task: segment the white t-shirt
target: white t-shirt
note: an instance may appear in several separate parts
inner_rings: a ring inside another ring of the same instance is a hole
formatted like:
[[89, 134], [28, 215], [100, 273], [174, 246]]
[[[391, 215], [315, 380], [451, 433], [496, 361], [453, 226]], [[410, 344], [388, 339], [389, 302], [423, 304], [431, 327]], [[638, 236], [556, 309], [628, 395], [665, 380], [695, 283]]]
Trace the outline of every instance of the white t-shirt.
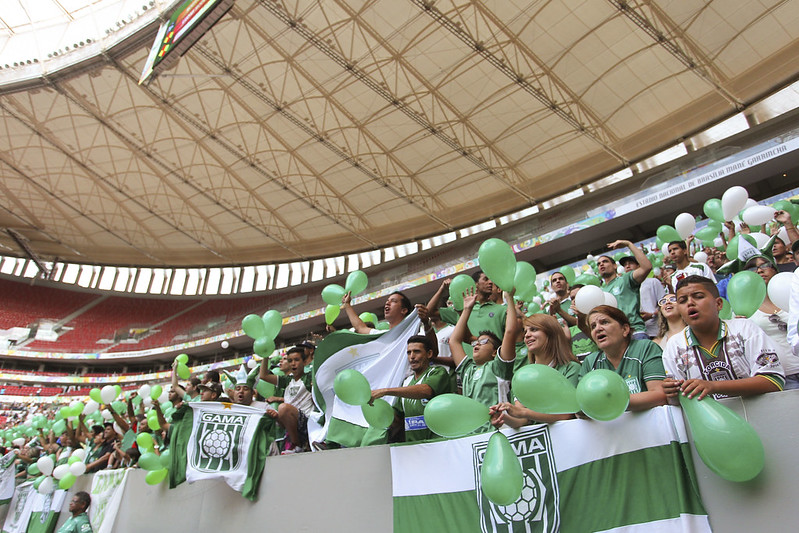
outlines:
[[713, 283], [717, 283], [716, 277], [708, 265], [703, 263], [697, 263], [691, 262], [683, 269], [678, 269], [671, 277], [672, 288], [676, 291], [676, 286], [680, 280], [691, 275], [699, 275], [710, 279]]
[[[763, 330], [771, 339], [775, 344], [777, 348], [777, 353], [786, 375], [787, 376], [799, 373], [799, 357], [793, 354], [791, 347], [787, 339], [787, 325], [789, 318], [789, 312], [782, 310], [772, 315], [757, 310], [749, 319]], [[772, 316], [776, 316], [773, 320]]]

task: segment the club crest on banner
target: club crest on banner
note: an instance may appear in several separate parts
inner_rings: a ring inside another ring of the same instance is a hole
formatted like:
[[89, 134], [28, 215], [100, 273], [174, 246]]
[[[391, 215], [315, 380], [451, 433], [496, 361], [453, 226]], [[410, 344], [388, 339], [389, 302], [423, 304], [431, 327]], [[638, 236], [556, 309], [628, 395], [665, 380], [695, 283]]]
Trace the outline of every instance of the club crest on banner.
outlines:
[[201, 472], [221, 472], [235, 470], [239, 467], [242, 455], [239, 449], [242, 433], [248, 421], [248, 416], [229, 414], [220, 414], [209, 412], [202, 412], [197, 433], [200, 437], [195, 440], [195, 444], [189, 456], [192, 467]]
[[548, 533], [558, 531], [560, 522], [559, 511], [559, 491], [550, 435], [547, 426], [540, 426], [521, 431], [508, 437], [509, 442], [521, 461], [524, 475], [524, 484], [520, 498], [515, 502], [506, 506], [498, 506], [487, 499], [483, 494], [481, 486], [481, 466], [487, 447], [487, 440], [473, 445], [473, 459], [478, 505], [481, 517], [481, 530], [485, 533], [493, 532], [510, 533]]

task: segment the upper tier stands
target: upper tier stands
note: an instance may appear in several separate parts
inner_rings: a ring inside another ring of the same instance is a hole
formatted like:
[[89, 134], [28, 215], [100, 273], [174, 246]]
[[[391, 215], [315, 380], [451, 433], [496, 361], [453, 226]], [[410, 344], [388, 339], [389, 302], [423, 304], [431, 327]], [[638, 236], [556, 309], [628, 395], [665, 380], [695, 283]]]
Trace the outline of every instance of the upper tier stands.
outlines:
[[122, 352], [150, 349], [223, 333], [239, 329], [243, 317], [250, 313], [262, 313], [289, 297], [284, 295], [276, 295], [223, 299], [183, 299], [147, 298], [88, 293], [27, 284], [0, 278], [0, 290], [4, 295], [5, 302], [0, 311], [0, 329], [36, 327], [40, 322], [50, 322], [62, 328], [56, 341], [30, 339], [20, 343], [15, 348], [22, 350], [69, 353]]

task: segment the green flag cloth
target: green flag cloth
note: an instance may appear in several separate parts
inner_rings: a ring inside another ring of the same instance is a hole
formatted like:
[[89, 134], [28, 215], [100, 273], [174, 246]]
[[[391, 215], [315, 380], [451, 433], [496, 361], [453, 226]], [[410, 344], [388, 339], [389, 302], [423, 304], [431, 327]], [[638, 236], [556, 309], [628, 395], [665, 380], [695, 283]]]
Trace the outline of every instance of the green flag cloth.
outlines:
[[398, 533], [425, 531], [494, 532], [587, 532], [611, 530], [615, 532], [710, 532], [708, 517], [700, 499], [681, 411], [677, 407], [663, 406], [641, 413], [626, 413], [612, 422], [576, 420], [504, 430], [522, 466], [524, 477], [523, 489], [518, 501], [506, 506], [495, 505], [484, 496], [480, 488], [481, 465], [490, 435], [484, 434], [457, 439], [412, 445], [400, 445], [391, 447], [392, 483], [394, 502], [394, 531]]
[[14, 466], [14, 462], [17, 456], [15, 449], [0, 458], [0, 505], [6, 505], [10, 503], [14, 494], [15, 486], [15, 478], [16, 470]]
[[172, 416], [170, 449], [171, 463], [169, 475], [169, 487], [173, 488], [184, 481], [191, 483], [198, 480], [221, 478], [235, 490], [240, 491], [245, 498], [254, 501], [257, 497], [258, 488], [271, 440], [273, 419], [265, 416], [265, 411], [259, 408], [223, 402], [193, 402], [182, 406]]
[[31, 512], [26, 533], [52, 533], [58, 520], [59, 515], [67, 496], [67, 490], [56, 490], [49, 494], [41, 494], [37, 492], [33, 492], [31, 496], [32, 500], [31, 508]]

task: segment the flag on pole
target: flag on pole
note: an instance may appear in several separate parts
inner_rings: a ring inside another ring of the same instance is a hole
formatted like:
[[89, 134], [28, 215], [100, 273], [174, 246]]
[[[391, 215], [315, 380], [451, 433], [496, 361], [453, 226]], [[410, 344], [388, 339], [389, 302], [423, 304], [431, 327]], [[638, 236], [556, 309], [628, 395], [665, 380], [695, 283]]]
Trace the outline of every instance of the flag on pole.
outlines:
[[663, 406], [641, 413], [626, 413], [612, 422], [576, 420], [504, 430], [522, 465], [525, 476], [521, 498], [507, 506], [498, 506], [489, 501], [480, 491], [480, 468], [490, 433], [451, 440], [412, 445], [399, 445], [391, 448], [395, 532], [438, 531], [524, 533], [611, 531], [618, 532], [710, 532], [710, 526], [700, 498], [681, 412], [677, 407]]
[[240, 491], [245, 498], [255, 501], [269, 446], [272, 439], [270, 429], [274, 421], [265, 415], [265, 411], [259, 408], [223, 402], [193, 402], [183, 406], [173, 414], [173, 421], [170, 446], [171, 466], [169, 476], [171, 489], [184, 481], [192, 483], [196, 480], [222, 478], [235, 490]]
[[407, 358], [407, 339], [419, 332], [421, 322], [414, 309], [400, 324], [382, 334], [363, 335], [345, 331], [337, 331], [327, 336], [319, 345], [314, 355], [314, 401], [318, 409], [325, 414], [324, 426], [314, 429], [309, 422], [309, 436], [312, 441], [328, 440], [349, 447], [359, 446], [368, 441], [369, 426], [363, 416], [360, 406], [352, 406], [341, 401], [335, 396], [333, 385], [336, 375], [346, 369], [358, 369], [367, 379], [372, 389], [401, 386], [409, 370]]
[[56, 490], [48, 494], [41, 494], [35, 491], [32, 493], [31, 512], [27, 528], [25, 533], [52, 533], [58, 520], [59, 515], [67, 496], [67, 490]]

